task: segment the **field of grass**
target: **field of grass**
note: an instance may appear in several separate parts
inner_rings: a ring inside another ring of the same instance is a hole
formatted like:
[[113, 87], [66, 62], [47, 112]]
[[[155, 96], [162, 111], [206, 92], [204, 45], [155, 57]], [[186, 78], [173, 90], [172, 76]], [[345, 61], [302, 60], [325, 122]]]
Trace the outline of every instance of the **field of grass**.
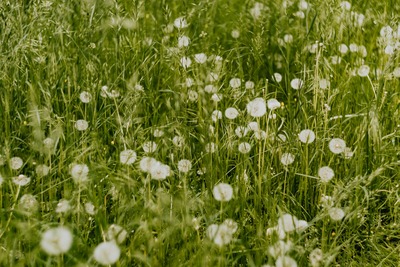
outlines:
[[253, 266], [257, 267], [332, 266], [400, 266], [400, 2], [393, 0], [350, 1], [322, 0], [299, 1], [197, 0], [2, 0], [0, 8], [0, 266]]

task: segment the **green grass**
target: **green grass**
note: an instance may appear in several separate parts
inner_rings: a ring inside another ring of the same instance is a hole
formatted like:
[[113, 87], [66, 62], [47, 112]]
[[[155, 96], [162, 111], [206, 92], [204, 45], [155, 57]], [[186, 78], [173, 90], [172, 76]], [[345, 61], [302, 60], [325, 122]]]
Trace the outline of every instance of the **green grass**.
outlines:
[[[400, 189], [400, 93], [399, 66], [400, 36], [393, 37], [394, 54], [387, 55], [379, 33], [387, 25], [400, 35], [400, 4], [395, 1], [353, 1], [350, 11], [343, 11], [339, 1], [311, 0], [302, 20], [294, 15], [299, 10], [297, 1], [283, 9], [283, 1], [258, 1], [265, 6], [257, 20], [251, 14], [255, 1], [223, 0], [180, 1], [98, 0], [66, 1], [19, 0], [0, 2], [0, 174], [3, 179], [0, 189], [0, 266], [97, 266], [93, 254], [97, 245], [105, 240], [107, 229], [115, 223], [127, 230], [127, 239], [120, 243], [121, 255], [115, 266], [261, 266], [265, 264], [280, 266], [270, 249], [280, 238], [276, 235], [267, 235], [267, 229], [276, 226], [280, 217], [286, 212], [308, 222], [307, 230], [287, 234], [283, 240], [293, 244], [288, 254], [300, 266], [310, 266], [309, 253], [319, 247], [324, 255], [319, 266], [398, 266], [400, 233], [399, 201]], [[47, 255], [39, 244], [46, 229], [65, 225], [73, 234], [73, 245], [67, 252], [58, 256]], [[229, 244], [218, 246], [207, 236], [207, 228], [213, 224], [221, 224], [230, 217], [239, 225]], [[157, 181], [139, 168], [139, 161], [147, 155], [171, 167], [171, 173], [165, 180]], [[256, 97], [279, 100], [281, 107], [258, 118], [251, 118], [245, 106]], [[346, 213], [343, 219], [334, 222], [320, 201], [323, 195], [333, 197], [335, 205]], [[258, 141], [251, 130], [244, 138], [235, 135], [235, 129], [256, 120], [267, 138]], [[222, 182], [233, 186], [233, 200], [220, 202], [213, 198], [213, 186]], [[341, 137], [354, 154], [348, 159], [329, 150], [329, 140]], [[70, 171], [73, 164], [86, 164], [89, 168], [88, 182], [78, 184], [72, 179]], [[120, 152], [126, 149], [136, 150], [137, 160], [131, 166], [120, 163]], [[330, 166], [336, 175], [325, 185], [317, 176], [321, 166]], [[308, 144], [301, 143], [297, 135], [304, 129], [312, 129], [316, 136], [315, 142]], [[340, 44], [364, 46], [365, 51], [341, 53], [338, 48]], [[24, 194], [32, 194], [38, 202], [29, 210], [20, 202]], [[189, 159], [193, 166], [188, 173], [179, 172], [177, 163], [182, 159]], [[222, 98], [218, 103], [203, 88], [212, 83]], [[29, 185], [18, 186], [12, 180], [21, 173], [31, 178]], [[72, 207], [65, 213], [55, 212], [60, 199], [68, 200]], [[173, 28], [174, 19], [185, 16], [189, 27], [182, 29]], [[224, 111], [233, 106], [240, 112], [235, 120], [226, 119]], [[145, 153], [141, 145], [152, 140], [158, 145], [155, 152]], [[294, 162], [286, 167], [280, 161], [283, 153], [294, 154]], [[188, 47], [178, 48], [178, 37], [184, 35], [191, 39]], [[114, 98], [101, 96], [103, 85], [120, 95]], [[249, 153], [241, 154], [237, 145], [247, 141], [252, 147]], [[205, 53], [209, 59], [203, 64], [195, 63], [194, 54]], [[371, 67], [368, 76], [362, 77], [356, 73], [362, 64]], [[75, 122], [82, 119], [88, 122], [88, 130], [77, 131]], [[24, 162], [22, 168], [12, 169], [12, 157], [20, 157]], [[304, 80], [302, 88], [294, 90], [290, 83], [295, 77]], [[356, 26], [352, 11], [365, 16], [362, 26]], [[93, 95], [89, 104], [80, 101], [80, 94], [85, 91]], [[43, 164], [49, 167], [49, 173], [43, 177], [35, 168]], [[191, 67], [183, 68], [179, 60], [185, 56], [191, 58]], [[94, 203], [96, 214], [87, 214], [84, 204]], [[229, 82], [233, 77], [241, 80], [240, 88], [232, 88]], [[318, 84], [323, 79], [330, 80], [330, 88], [323, 90]], [[222, 111], [222, 118], [214, 122], [211, 117], [214, 110]], [[183, 138], [183, 144], [177, 147], [172, 140], [177, 136]], [[210, 143], [217, 145], [214, 154], [206, 151]], [[245, 81], [253, 81], [256, 87], [245, 89]], [[283, 75], [281, 83], [274, 80], [274, 72]], [[285, 34], [292, 34], [293, 42], [285, 43]], [[198, 99], [190, 101], [191, 90], [197, 92]], [[334, 56], [341, 56], [340, 64], [331, 63]], [[319, 42], [315, 53], [309, 52], [309, 47]], [[163, 130], [162, 137], [154, 137], [155, 130]], [[232, 38], [232, 30], [239, 31], [240, 37]], [[188, 78], [194, 80], [191, 88], [185, 84]], [[210, 80], [217, 73], [218, 80]]]

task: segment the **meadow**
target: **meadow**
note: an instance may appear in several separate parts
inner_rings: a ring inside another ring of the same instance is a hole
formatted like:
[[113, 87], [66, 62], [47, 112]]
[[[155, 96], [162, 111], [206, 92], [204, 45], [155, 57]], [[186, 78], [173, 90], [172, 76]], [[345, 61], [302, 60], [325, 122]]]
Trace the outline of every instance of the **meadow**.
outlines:
[[253, 267], [352, 266], [400, 266], [400, 2], [394, 0], [372, 1], [302, 0], [253, 1], [249, 0], [2, 0], [0, 8], [0, 266], [249, 266]]

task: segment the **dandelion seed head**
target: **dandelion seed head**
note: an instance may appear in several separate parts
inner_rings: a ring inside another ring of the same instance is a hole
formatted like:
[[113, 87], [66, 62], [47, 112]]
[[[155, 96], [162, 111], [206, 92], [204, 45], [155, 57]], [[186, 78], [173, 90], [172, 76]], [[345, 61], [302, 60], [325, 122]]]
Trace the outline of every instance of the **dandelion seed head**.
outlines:
[[367, 65], [362, 65], [358, 68], [357, 73], [360, 77], [364, 77], [368, 76], [370, 69], [371, 68]]
[[238, 145], [238, 150], [240, 153], [245, 154], [249, 153], [251, 149], [251, 145], [250, 144], [246, 142], [243, 142]]
[[273, 110], [277, 109], [281, 107], [281, 105], [279, 101], [273, 98], [271, 100], [270, 98], [267, 102], [268, 109]]
[[233, 107], [230, 107], [225, 110], [225, 117], [232, 120], [236, 118], [239, 114], [239, 113], [237, 109]]
[[216, 93], [218, 90], [218, 88], [213, 85], [209, 84], [211, 85], [206, 85], [204, 89], [205, 92], [210, 93]]
[[90, 92], [84, 91], [82, 93], [81, 91], [79, 98], [81, 101], [81, 102], [86, 104], [87, 103], [91, 102], [92, 98], [92, 96]]
[[343, 152], [345, 150], [346, 146], [346, 144], [344, 140], [339, 138], [333, 138], [329, 143], [329, 148], [331, 152], [335, 154], [339, 154]]
[[282, 255], [278, 257], [275, 263], [275, 266], [278, 267], [296, 267], [298, 266], [297, 263], [294, 259], [289, 256], [286, 256]]
[[323, 259], [323, 253], [321, 249], [319, 248], [315, 248], [314, 250], [310, 252], [309, 256], [309, 260], [312, 267], [319, 267], [320, 265], [320, 263]]
[[184, 35], [183, 36], [179, 36], [178, 39], [178, 47], [180, 48], [184, 47], [188, 47], [190, 43], [190, 38]]
[[56, 256], [65, 253], [69, 251], [72, 245], [73, 241], [73, 237], [71, 231], [65, 227], [61, 226], [59, 227], [53, 228], [46, 231], [42, 234], [40, 245], [41, 247], [47, 254]]
[[255, 83], [252, 81], [246, 81], [245, 85], [245, 89], [248, 89], [249, 90], [254, 88], [255, 87]]
[[330, 181], [334, 176], [334, 172], [330, 167], [326, 166], [322, 167], [318, 170], [318, 175], [321, 180], [321, 182], [326, 183]]
[[211, 114], [212, 121], [216, 122], [220, 119], [222, 119], [222, 112], [218, 110], [214, 110], [212, 113], [212, 116]]
[[179, 17], [175, 19], [173, 25], [178, 29], [182, 29], [188, 27], [188, 25], [187, 20], [183, 17]]
[[89, 169], [87, 165], [85, 164], [73, 164], [71, 168], [70, 169], [70, 173], [73, 179], [76, 183], [82, 183], [87, 181], [88, 179]]
[[19, 207], [26, 212], [31, 213], [32, 213], [36, 212], [39, 208], [39, 203], [33, 195], [29, 194], [25, 194], [20, 198], [19, 203]]
[[85, 131], [88, 127], [89, 125], [87, 121], [85, 120], [77, 120], [75, 123], [75, 128], [79, 131]]
[[333, 207], [331, 208], [330, 208], [328, 212], [331, 219], [335, 221], [339, 221], [343, 219], [345, 215], [345, 213], [341, 208]]
[[214, 198], [218, 201], [226, 202], [231, 200], [233, 196], [233, 189], [231, 185], [224, 183], [220, 183], [216, 185], [215, 185], [213, 189], [213, 194]]
[[10, 165], [11, 169], [16, 170], [20, 169], [23, 165], [23, 160], [19, 157], [12, 157], [10, 160]]
[[298, 136], [300, 141], [303, 143], [308, 144], [314, 142], [315, 138], [315, 134], [312, 130], [308, 129], [305, 129], [300, 132]]
[[276, 82], [280, 83], [282, 80], [282, 75], [279, 73], [274, 73], [273, 77]]
[[197, 53], [199, 54], [195, 54], [194, 57], [195, 61], [200, 64], [204, 64], [207, 60], [207, 57], [205, 53]]
[[127, 165], [130, 165], [134, 163], [135, 162], [137, 157], [136, 152], [130, 149], [127, 149], [120, 152], [120, 163]]
[[185, 139], [181, 136], [174, 136], [172, 140], [172, 142], [175, 146], [179, 148], [184, 146], [185, 142]]
[[235, 30], [237, 29], [233, 30], [232, 30], [231, 34], [232, 38], [236, 39], [240, 37], [240, 33], [239, 30]]
[[293, 163], [295, 158], [295, 156], [293, 154], [289, 153], [283, 153], [280, 160], [283, 165], [287, 166]]
[[96, 213], [95, 207], [93, 203], [91, 202], [87, 202], [84, 204], [85, 212], [90, 215], [95, 215]]
[[246, 106], [247, 111], [250, 116], [255, 117], [255, 118], [264, 116], [266, 112], [266, 103], [264, 99], [262, 98], [255, 98], [255, 99], [249, 102]]
[[110, 265], [115, 263], [119, 260], [121, 252], [120, 249], [116, 243], [112, 241], [108, 242], [103, 242], [98, 245], [95, 249], [93, 255], [93, 256], [96, 261], [102, 265]]
[[152, 153], [156, 151], [157, 147], [157, 144], [153, 141], [147, 141], [143, 143], [142, 147], [144, 151], [144, 152], [148, 153]]
[[241, 80], [238, 78], [232, 78], [229, 83], [231, 87], [231, 88], [236, 89], [234, 88], [239, 88], [241, 85]]
[[26, 176], [26, 175], [21, 174], [17, 176], [12, 178], [12, 182], [17, 185], [20, 186], [24, 186], [30, 183], [31, 179], [31, 178]]
[[181, 66], [185, 69], [189, 68], [191, 66], [192, 62], [190, 58], [188, 57], [182, 57], [180, 60]]
[[330, 81], [326, 79], [322, 79], [319, 81], [319, 85], [320, 89], [324, 89], [323, 90], [329, 89], [330, 85]]
[[240, 138], [241, 138], [246, 136], [248, 132], [248, 128], [243, 126], [238, 126], [235, 130], [235, 134]]
[[303, 80], [302, 80], [298, 78], [294, 78], [296, 79], [292, 79], [290, 85], [291, 83], [291, 87], [296, 90], [298, 90], [302, 88], [303, 86]]
[[68, 212], [71, 208], [70, 203], [68, 200], [62, 199], [58, 202], [58, 203], [55, 210], [56, 213], [64, 213]]
[[178, 162], [178, 170], [183, 173], [187, 173], [191, 170], [192, 166], [192, 164], [189, 160], [185, 159], [183, 159]]
[[110, 225], [105, 235], [108, 242], [109, 241], [113, 241], [119, 244], [123, 243], [126, 240], [128, 233], [122, 226], [115, 224], [111, 224], [113, 225]]

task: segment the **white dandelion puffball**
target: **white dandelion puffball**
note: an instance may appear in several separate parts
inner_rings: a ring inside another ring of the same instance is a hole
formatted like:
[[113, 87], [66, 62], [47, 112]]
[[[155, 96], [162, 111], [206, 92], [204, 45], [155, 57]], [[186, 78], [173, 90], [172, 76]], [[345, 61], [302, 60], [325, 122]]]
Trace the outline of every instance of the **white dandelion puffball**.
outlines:
[[309, 256], [309, 260], [312, 267], [318, 267], [323, 259], [323, 253], [321, 249], [319, 248], [315, 248], [314, 250], [310, 252]]
[[280, 83], [281, 82], [283, 77], [282, 76], [280, 73], [274, 73], [273, 77], [276, 82]]
[[321, 182], [326, 183], [330, 181], [334, 176], [334, 172], [330, 167], [326, 166], [322, 167], [318, 170], [318, 175], [321, 180]]
[[368, 76], [370, 69], [371, 68], [367, 65], [363, 65], [359, 67], [357, 73], [360, 77], [364, 77]]
[[292, 88], [296, 90], [298, 90], [302, 88], [303, 84], [303, 80], [299, 79], [300, 78], [296, 78], [292, 80], [291, 81], [290, 83]]
[[178, 29], [182, 29], [187, 27], [188, 25], [188, 24], [185, 18], [183, 17], [179, 17], [175, 19], [174, 22], [174, 26]]
[[350, 52], [354, 53], [358, 52], [358, 45], [353, 43], [352, 42], [349, 46], [349, 48]]
[[231, 35], [234, 39], [236, 39], [240, 37], [240, 32], [237, 30], [232, 30]]
[[211, 98], [211, 100], [215, 101], [213, 102], [218, 102], [222, 100], [223, 99], [223, 95], [221, 94], [216, 94], [214, 93]]
[[90, 92], [84, 91], [82, 92], [81, 92], [79, 97], [82, 103], [86, 103], [85, 104], [90, 102], [92, 100], [92, 96]]
[[243, 126], [238, 126], [235, 130], [235, 134], [240, 138], [241, 138], [247, 135], [248, 131], [248, 128]]
[[181, 66], [185, 69], [190, 67], [192, 63], [191, 59], [188, 57], [182, 57], [180, 60]]
[[259, 130], [254, 131], [254, 138], [258, 140], [265, 140], [267, 136], [266, 132], [262, 130], [259, 129]]
[[341, 208], [333, 207], [331, 208], [330, 208], [328, 212], [331, 219], [335, 221], [338, 221], [343, 219], [345, 215], [345, 213]]
[[400, 78], [400, 67], [396, 67], [393, 71], [392, 74], [394, 77], [399, 78]]
[[95, 207], [93, 203], [91, 202], [87, 202], [84, 204], [85, 212], [88, 213], [90, 215], [95, 215], [96, 213]]
[[172, 140], [172, 143], [177, 147], [182, 147], [185, 143], [185, 139], [183, 137], [179, 136], [174, 136]]
[[218, 229], [213, 239], [213, 241], [217, 246], [221, 247], [230, 243], [231, 242], [233, 233], [232, 232], [229, 226], [225, 225], [226, 224], [222, 224], [218, 226]]
[[315, 134], [312, 130], [308, 129], [305, 129], [300, 132], [298, 136], [300, 141], [303, 143], [308, 144], [314, 142], [315, 138]]
[[283, 153], [280, 159], [281, 163], [286, 166], [287, 166], [293, 163], [295, 158], [295, 156], [293, 154], [289, 153]]
[[189, 101], [194, 102], [198, 100], [198, 93], [196, 91], [192, 90], [188, 90], [188, 97]]
[[16, 170], [20, 169], [23, 165], [23, 160], [19, 157], [12, 157], [10, 160], [10, 165], [11, 169]]
[[255, 83], [252, 81], [246, 81], [245, 85], [245, 89], [253, 89], [255, 87]]
[[296, 261], [292, 258], [289, 256], [284, 256], [282, 255], [278, 257], [275, 263], [275, 266], [278, 267], [296, 267], [298, 266]]
[[112, 242], [103, 242], [98, 245], [95, 249], [93, 255], [95, 260], [102, 265], [110, 265], [115, 263], [119, 260], [121, 252], [119, 247], [118, 247], [116, 243], [111, 241]]
[[84, 182], [88, 180], [88, 176], [89, 170], [88, 166], [85, 164], [75, 164], [71, 167], [70, 172], [70, 173], [73, 179], [76, 183], [80, 183]]
[[17, 185], [20, 186], [24, 186], [30, 183], [31, 179], [31, 178], [26, 176], [26, 175], [21, 174], [17, 176], [12, 178], [12, 182]]
[[56, 207], [56, 208], [55, 212], [58, 213], [63, 213], [68, 212], [71, 208], [69, 201], [64, 199], [61, 199], [58, 203]]
[[148, 141], [143, 143], [142, 147], [144, 151], [144, 152], [148, 153], [152, 153], [156, 151], [157, 147], [157, 144], [155, 142], [151, 141]]
[[267, 105], [268, 109], [273, 110], [277, 109], [281, 107], [281, 105], [279, 101], [273, 98], [271, 100], [270, 98], [267, 102]]
[[220, 119], [222, 118], [222, 112], [218, 110], [214, 110], [212, 113], [212, 117], [211, 115], [212, 121], [216, 122]]
[[139, 165], [140, 169], [144, 172], [150, 172], [151, 169], [157, 164], [157, 160], [151, 157], [143, 157], [140, 162]]
[[319, 81], [319, 85], [320, 89], [326, 90], [324, 89], [329, 89], [330, 85], [330, 81], [326, 79], [322, 79]]
[[65, 227], [61, 226], [59, 227], [50, 229], [44, 232], [41, 239], [40, 246], [47, 254], [56, 256], [67, 252], [71, 248], [73, 241], [73, 237], [71, 231]]
[[293, 244], [291, 241], [285, 242], [281, 240], [279, 240], [274, 244], [270, 246], [269, 245], [268, 251], [270, 255], [274, 258], [277, 258], [281, 255], [283, 255], [289, 252], [293, 248]]
[[218, 90], [218, 88], [213, 85], [209, 84], [211, 85], [206, 85], [204, 89], [205, 92], [210, 93], [216, 93]]
[[303, 0], [301, 0], [298, 4], [298, 8], [301, 10], [307, 10], [309, 6], [308, 2], [307, 2]]
[[159, 137], [163, 136], [164, 135], [164, 131], [160, 129], [154, 129], [153, 136], [158, 138]]
[[335, 154], [339, 154], [343, 152], [344, 152], [345, 148], [346, 148], [346, 144], [344, 140], [339, 138], [333, 138], [329, 143], [329, 148], [331, 152]]
[[241, 86], [241, 80], [238, 78], [232, 78], [229, 83], [230, 85], [233, 89], [237, 88]]
[[194, 58], [197, 63], [202, 64], [206, 62], [207, 61], [207, 57], [205, 53], [199, 53], [197, 54], [196, 55], [195, 53]]
[[347, 53], [349, 49], [347, 45], [345, 44], [340, 44], [338, 49], [341, 54], [343, 54], [343, 55]]
[[24, 194], [19, 201], [19, 207], [23, 210], [29, 213], [32, 213], [38, 210], [39, 206], [39, 203], [33, 195], [29, 194]]
[[261, 117], [265, 115], [266, 111], [266, 103], [264, 99], [262, 98], [255, 98], [255, 99], [249, 102], [246, 107], [247, 111], [251, 117]]
[[213, 189], [213, 194], [214, 198], [218, 201], [226, 202], [231, 200], [233, 196], [233, 189], [231, 185], [224, 183], [220, 183], [216, 185], [215, 185]]
[[238, 151], [243, 154], [245, 154], [249, 153], [251, 149], [251, 145], [249, 143], [245, 142], [241, 143], [238, 146]]
[[156, 163], [151, 166], [150, 173], [152, 179], [157, 180], [163, 180], [167, 178], [167, 177], [171, 175], [171, 171], [169, 166], [160, 162], [156, 161]]
[[85, 131], [88, 127], [88, 122], [85, 120], [77, 120], [75, 124], [75, 128], [79, 131]]
[[212, 224], [208, 226], [206, 232], [207, 237], [212, 240], [214, 239], [218, 231], [218, 227], [220, 227], [216, 224]]
[[178, 170], [183, 173], [186, 173], [190, 171], [192, 167], [192, 163], [188, 160], [187, 159], [183, 159], [178, 162]]
[[278, 220], [278, 227], [287, 233], [291, 232], [295, 230], [296, 230], [296, 225], [298, 224], [298, 220], [296, 216], [292, 216], [291, 214], [286, 214], [288, 213], [281, 215]]
[[190, 38], [188, 37], [183, 35], [183, 36], [178, 37], [178, 47], [180, 48], [189, 46], [190, 40]]
[[232, 219], [226, 219], [222, 224], [226, 225], [229, 229], [232, 234], [234, 234], [238, 229], [238, 224]]
[[127, 149], [120, 152], [120, 162], [123, 164], [128, 165], [133, 164], [136, 160], [137, 156], [135, 151], [128, 149]]
[[349, 11], [351, 8], [351, 3], [347, 1], [343, 1], [340, 3], [340, 7], [344, 10]]
[[112, 224], [108, 229], [105, 236], [108, 241], [114, 241], [118, 244], [120, 244], [124, 242], [126, 240], [128, 233], [124, 228], [116, 224]]
[[236, 118], [239, 114], [239, 113], [237, 109], [233, 107], [230, 107], [225, 110], [225, 117], [232, 120]]
[[36, 174], [41, 177], [43, 177], [49, 174], [50, 170], [50, 167], [46, 166], [48, 165], [41, 164], [39, 165], [35, 168], [35, 170]]
[[258, 122], [254, 121], [250, 122], [249, 122], [247, 126], [248, 128], [249, 129], [253, 131], [258, 131], [259, 129], [259, 127]]

